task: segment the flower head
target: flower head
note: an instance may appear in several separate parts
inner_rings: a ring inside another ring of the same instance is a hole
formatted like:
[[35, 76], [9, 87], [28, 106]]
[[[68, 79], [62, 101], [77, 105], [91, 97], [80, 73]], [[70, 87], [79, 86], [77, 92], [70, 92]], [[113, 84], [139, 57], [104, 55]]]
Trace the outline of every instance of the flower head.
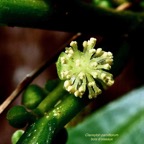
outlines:
[[76, 97], [80, 97], [81, 98], [85, 92], [86, 91], [88, 90], [88, 95], [89, 99], [95, 98], [97, 95], [101, 94], [102, 90], [98, 87], [102, 86], [104, 89], [110, 86], [114, 83], [113, 77], [114, 76], [107, 71], [111, 69], [111, 66], [113, 62], [113, 56], [111, 52], [106, 52], [102, 50], [102, 48], [95, 49], [96, 39], [94, 38], [90, 38], [90, 40], [86, 41], [83, 42], [83, 52], [79, 50], [78, 51], [78, 46], [76, 41], [72, 41], [70, 44], [70, 47], [66, 47], [64, 52], [61, 53], [56, 64], [59, 78], [62, 80], [65, 80], [64, 84], [64, 88], [69, 92], [74, 94]]

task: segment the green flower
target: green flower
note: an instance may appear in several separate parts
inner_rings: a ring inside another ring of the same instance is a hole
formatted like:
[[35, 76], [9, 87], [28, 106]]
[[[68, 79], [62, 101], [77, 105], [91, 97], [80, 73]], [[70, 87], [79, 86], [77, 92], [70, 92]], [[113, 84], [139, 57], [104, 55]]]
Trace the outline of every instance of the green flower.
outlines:
[[76, 41], [72, 41], [70, 44], [70, 47], [66, 47], [64, 52], [61, 53], [56, 64], [57, 68], [58, 75], [61, 80], [65, 80], [64, 84], [64, 88], [69, 92], [74, 94], [77, 97], [83, 98], [82, 97], [86, 90], [88, 90], [89, 96], [88, 94], [89, 99], [95, 98], [103, 91], [98, 87], [102, 86], [105, 89], [110, 86], [114, 83], [113, 77], [114, 76], [107, 71], [111, 69], [111, 66], [113, 62], [113, 56], [111, 52], [106, 52], [102, 50], [102, 48], [95, 49], [96, 39], [94, 38], [90, 38], [90, 40], [86, 41], [83, 42], [83, 52], [79, 50], [78, 51], [78, 46]]

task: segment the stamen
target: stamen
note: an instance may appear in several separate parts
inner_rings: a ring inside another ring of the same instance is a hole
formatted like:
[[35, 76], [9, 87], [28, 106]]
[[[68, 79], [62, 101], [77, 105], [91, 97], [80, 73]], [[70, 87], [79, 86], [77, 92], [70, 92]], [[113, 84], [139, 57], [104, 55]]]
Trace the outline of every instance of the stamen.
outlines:
[[65, 80], [64, 85], [65, 89], [69, 92], [73, 94], [77, 97], [82, 97], [86, 90], [88, 90], [88, 96], [90, 99], [95, 98], [102, 92], [100, 88], [96, 85], [98, 81], [104, 89], [113, 84], [114, 82], [112, 74], [111, 74], [105, 70], [107, 70], [111, 69], [111, 66], [113, 62], [113, 57], [112, 53], [108, 51], [108, 52], [103, 51], [102, 48], [95, 49], [94, 47], [96, 43], [96, 39], [94, 38], [90, 38], [90, 40], [86, 41], [83, 42], [83, 52], [78, 50], [78, 46], [76, 41], [72, 41], [70, 44], [70, 47], [66, 47], [64, 55], [60, 55], [60, 56], [56, 64], [58, 71], [58, 75], [60, 79]]
[[91, 67], [95, 67], [99, 64], [97, 62], [93, 62], [89, 65], [91, 65]]
[[64, 83], [64, 87], [67, 88], [70, 86], [71, 86], [71, 84], [70, 80], [66, 80]]
[[66, 64], [66, 58], [65, 57], [61, 57], [61, 62], [62, 64]]
[[81, 80], [84, 79], [85, 75], [85, 73], [84, 72], [80, 72], [78, 76]]
[[80, 59], [77, 59], [75, 63], [77, 68], [78, 67], [79, 67], [81, 62]]

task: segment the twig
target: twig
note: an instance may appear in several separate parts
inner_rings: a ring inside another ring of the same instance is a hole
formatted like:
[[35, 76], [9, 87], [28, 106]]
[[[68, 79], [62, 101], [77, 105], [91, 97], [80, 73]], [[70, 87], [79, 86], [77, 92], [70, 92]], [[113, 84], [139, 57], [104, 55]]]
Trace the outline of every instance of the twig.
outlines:
[[132, 7], [133, 4], [130, 2], [126, 2], [120, 5], [115, 9], [118, 11], [126, 10], [131, 7]]
[[54, 62], [62, 50], [73, 40], [77, 38], [81, 35], [81, 33], [77, 33], [75, 34], [67, 41], [61, 46], [60, 46], [54, 54], [54, 55], [50, 57], [47, 61], [43, 62], [40, 66], [30, 73], [26, 75], [26, 77], [18, 84], [16, 88], [10, 95], [0, 106], [0, 114], [12, 103], [25, 88], [40, 74], [49, 66]]

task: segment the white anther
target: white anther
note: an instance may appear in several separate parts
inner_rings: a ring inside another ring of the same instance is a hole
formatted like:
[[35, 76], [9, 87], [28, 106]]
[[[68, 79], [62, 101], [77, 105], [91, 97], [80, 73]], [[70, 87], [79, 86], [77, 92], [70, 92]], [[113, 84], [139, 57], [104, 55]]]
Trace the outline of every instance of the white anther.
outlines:
[[69, 51], [69, 54], [73, 54], [74, 52], [71, 48]]
[[97, 94], [97, 95], [102, 93], [101, 89], [98, 89]]
[[74, 52], [72, 48], [70, 47], [71, 48], [66, 48], [65, 53], [68, 54], [73, 54]]
[[110, 69], [111, 67], [108, 63], [102, 66], [104, 67], [102, 68], [106, 69]]
[[79, 91], [75, 91], [74, 94], [76, 97], [80, 96], [80, 92]]
[[94, 43], [94, 41], [95, 43], [97, 39], [92, 37], [91, 39], [90, 37], [90, 41]]
[[70, 46], [73, 46], [71, 47], [76, 46], [77, 46], [77, 42], [76, 41], [72, 41], [70, 44]]
[[68, 69], [67, 71], [64, 71], [65, 75], [68, 75], [69, 73]]
[[105, 51], [102, 56], [102, 57], [106, 58], [108, 55], [107, 51], [106, 53]]
[[62, 79], [63, 78], [67, 77], [67, 76], [69, 73], [69, 71], [62, 71], [61, 74]]
[[89, 81], [88, 86], [94, 86], [95, 84], [95, 82], [93, 81], [91, 82], [90, 83]]
[[93, 96], [89, 94], [88, 97], [90, 99], [94, 98], [93, 97]]
[[90, 38], [90, 40], [88, 40], [88, 45], [95, 45], [96, 41], [96, 39], [94, 38]]
[[109, 58], [105, 60], [106, 63], [111, 64], [112, 64], [113, 61], [114, 60]]
[[97, 78], [98, 74], [97, 72], [91, 72], [91, 75], [94, 77], [92, 78]]
[[65, 57], [61, 57], [61, 62], [62, 64], [66, 64], [66, 58]]
[[73, 49], [71, 48], [66, 47], [65, 49], [65, 53], [68, 54], [69, 53], [70, 49]]
[[85, 73], [81, 72], [80, 72], [78, 76], [81, 80], [85, 77]]
[[88, 44], [87, 41], [84, 41], [83, 43], [83, 47], [86, 48]]
[[95, 67], [99, 64], [97, 62], [93, 62], [89, 65], [91, 65], [91, 67]]
[[78, 90], [80, 92], [85, 92], [85, 90], [83, 86], [80, 86]]
[[80, 93], [79, 97], [82, 98], [83, 94], [84, 93]]
[[76, 66], [79, 67], [80, 65], [80, 60], [78, 58], [75, 62]]
[[93, 54], [97, 51], [94, 49], [90, 49], [89, 52], [91, 54]]
[[110, 58], [111, 57], [113, 56], [111, 52], [107, 52], [107, 54]]
[[114, 84], [114, 80], [108, 80], [107, 85], [110, 86]]
[[60, 74], [63, 79], [65, 77], [65, 73], [62, 71]]
[[68, 91], [72, 93], [74, 92], [74, 87], [72, 86], [68, 86], [67, 88], [67, 92]]
[[70, 53], [69, 53], [66, 55], [70, 58], [74, 55]]
[[66, 76], [67, 79], [70, 79], [71, 77], [70, 73], [69, 75], [68, 73]]
[[102, 80], [106, 78], [106, 74], [104, 72], [103, 74], [102, 72], [101, 77]]
[[67, 79], [64, 83], [64, 87], [67, 88], [71, 85], [71, 82], [68, 80]]
[[102, 48], [98, 48], [96, 51], [96, 53], [97, 55], [102, 54], [103, 50], [102, 52]]

